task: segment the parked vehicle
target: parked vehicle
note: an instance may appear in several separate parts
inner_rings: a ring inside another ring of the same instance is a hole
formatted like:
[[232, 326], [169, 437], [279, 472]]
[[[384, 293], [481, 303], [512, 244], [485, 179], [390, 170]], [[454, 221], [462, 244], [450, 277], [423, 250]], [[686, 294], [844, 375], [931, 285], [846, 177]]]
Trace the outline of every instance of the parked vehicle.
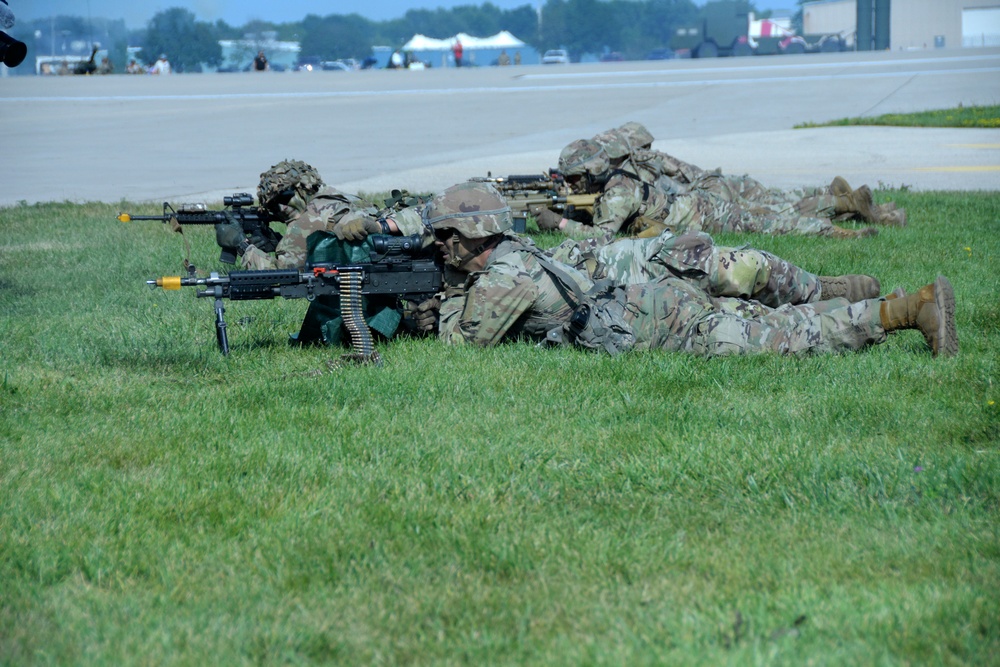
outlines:
[[542, 64], [569, 64], [570, 61], [569, 56], [566, 50], [558, 49], [545, 51], [541, 60]]
[[715, 0], [704, 4], [697, 22], [679, 27], [671, 40], [670, 46], [678, 55], [682, 52], [696, 58], [816, 52], [832, 52], [846, 50], [845, 40], [839, 35], [796, 35], [787, 21], [756, 18], [747, 0]]
[[647, 56], [647, 60], [665, 60], [672, 59], [676, 56], [671, 48], [659, 48], [651, 51]]

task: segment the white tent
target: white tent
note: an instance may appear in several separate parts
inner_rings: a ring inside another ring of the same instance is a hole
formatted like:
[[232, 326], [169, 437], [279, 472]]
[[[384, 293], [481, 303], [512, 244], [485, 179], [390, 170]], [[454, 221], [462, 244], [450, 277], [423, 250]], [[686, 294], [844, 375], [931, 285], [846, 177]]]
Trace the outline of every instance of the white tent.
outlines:
[[429, 38], [421, 34], [416, 34], [401, 48], [405, 51], [450, 51], [456, 40], [461, 42], [464, 50], [488, 49], [523, 48], [526, 44], [507, 31], [501, 31], [492, 36], [483, 38], [474, 37], [461, 32], [450, 38], [442, 39]]

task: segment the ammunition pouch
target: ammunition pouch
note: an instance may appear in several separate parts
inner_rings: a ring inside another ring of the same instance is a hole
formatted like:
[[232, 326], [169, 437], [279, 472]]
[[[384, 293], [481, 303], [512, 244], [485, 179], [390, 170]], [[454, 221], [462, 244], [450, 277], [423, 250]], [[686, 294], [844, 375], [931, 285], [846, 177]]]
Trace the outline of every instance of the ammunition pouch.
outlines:
[[560, 328], [548, 332], [547, 341], [554, 344], [570, 343], [594, 351], [603, 351], [613, 356], [629, 351], [635, 344], [635, 337], [633, 331], [626, 318], [626, 304], [624, 291], [617, 288], [614, 292], [588, 298], [575, 309], [569, 321]]

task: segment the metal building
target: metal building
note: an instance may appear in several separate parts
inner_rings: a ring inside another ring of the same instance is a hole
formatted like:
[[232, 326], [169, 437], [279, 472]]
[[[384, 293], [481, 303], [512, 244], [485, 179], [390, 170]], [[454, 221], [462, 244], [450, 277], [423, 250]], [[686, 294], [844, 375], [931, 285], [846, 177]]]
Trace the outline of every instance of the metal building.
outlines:
[[856, 44], [858, 50], [902, 50], [927, 48], [1000, 46], [1000, 0], [819, 0], [802, 4], [804, 34], [839, 33], [845, 35], [847, 42]]

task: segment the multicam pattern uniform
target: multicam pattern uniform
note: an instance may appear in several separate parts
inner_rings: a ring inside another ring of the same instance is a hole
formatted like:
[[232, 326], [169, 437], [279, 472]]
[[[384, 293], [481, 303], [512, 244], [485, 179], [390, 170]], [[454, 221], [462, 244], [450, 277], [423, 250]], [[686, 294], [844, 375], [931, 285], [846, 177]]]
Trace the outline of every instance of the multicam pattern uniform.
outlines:
[[292, 206], [297, 212], [288, 222], [281, 241], [277, 245], [274, 257], [251, 245], [244, 254], [241, 261], [243, 267], [250, 270], [295, 268], [305, 266], [307, 254], [307, 238], [316, 231], [332, 231], [333, 226], [349, 214], [376, 215], [378, 210], [369, 203], [353, 195], [342, 192], [330, 186], [323, 186], [306, 203], [293, 199]]
[[622, 288], [617, 298], [625, 300], [625, 321], [631, 329], [636, 350], [660, 349], [686, 352], [703, 356], [772, 352], [783, 354], [829, 353], [860, 349], [887, 340], [879, 316], [881, 300], [875, 299], [852, 303], [840, 298], [804, 305], [786, 305], [773, 310], [756, 302], [729, 298], [713, 298], [694, 286], [673, 278], [664, 278], [656, 281]]
[[818, 301], [821, 297], [819, 277], [770, 253], [749, 247], [718, 247], [707, 233], [689, 231], [678, 235], [666, 230], [655, 238], [622, 238], [610, 242], [610, 234], [600, 239], [568, 240], [545, 253], [554, 259], [586, 272], [593, 280], [608, 280], [618, 286], [648, 282], [664, 276], [679, 277], [713, 295], [757, 300], [770, 307]]
[[831, 195], [816, 195], [797, 200], [794, 194], [768, 190], [752, 179], [731, 178], [712, 172], [705, 173], [689, 185], [681, 185], [662, 175], [653, 183], [644, 182], [628, 161], [621, 170], [614, 171], [594, 205], [592, 226], [569, 220], [565, 231], [572, 235], [595, 236], [607, 231], [614, 233], [642, 231], [647, 221], [661, 223], [674, 232], [697, 230], [709, 232], [752, 232], [781, 234], [832, 235], [836, 229], [830, 219], [834, 215], [835, 197]]
[[[725, 354], [773, 351], [781, 354], [851, 350], [886, 340], [879, 318], [879, 299], [852, 304], [843, 299], [773, 309], [755, 301], [712, 296], [695, 285], [671, 276], [615, 289], [614, 296], [584, 297], [594, 303], [616, 298], [625, 302], [626, 324], [632, 331], [635, 350], [658, 348], [712, 356]], [[509, 236], [491, 254], [484, 270], [469, 275], [463, 290], [444, 300], [441, 304], [439, 338], [446, 343], [492, 345], [511, 339], [545, 340], [549, 332], [563, 328], [578, 305], [577, 295], [589, 292], [595, 284], [583, 271], [558, 263], [560, 276], [545, 268], [535, 247]]]

